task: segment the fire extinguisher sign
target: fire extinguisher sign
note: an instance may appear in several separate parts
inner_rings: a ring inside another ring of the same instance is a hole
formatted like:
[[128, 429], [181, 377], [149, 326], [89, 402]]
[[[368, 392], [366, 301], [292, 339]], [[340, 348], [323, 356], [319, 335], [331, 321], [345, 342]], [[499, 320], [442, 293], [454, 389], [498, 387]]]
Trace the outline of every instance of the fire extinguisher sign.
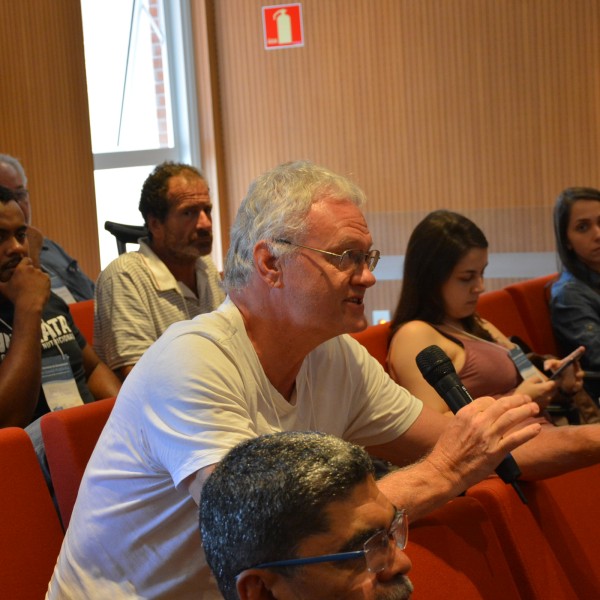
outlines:
[[302, 12], [300, 3], [286, 4], [262, 7], [264, 36], [265, 49], [270, 50], [304, 46], [302, 19]]

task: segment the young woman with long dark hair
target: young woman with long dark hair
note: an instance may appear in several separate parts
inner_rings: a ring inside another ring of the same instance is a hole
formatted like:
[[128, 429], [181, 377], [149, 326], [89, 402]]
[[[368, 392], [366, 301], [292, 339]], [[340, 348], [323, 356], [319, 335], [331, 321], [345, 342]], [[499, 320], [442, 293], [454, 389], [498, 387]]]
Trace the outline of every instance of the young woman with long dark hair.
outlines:
[[[582, 371], [570, 367], [558, 381], [551, 381], [540, 371], [533, 369], [523, 378], [509, 353], [516, 346], [491, 323], [480, 317], [476, 311], [477, 301], [484, 289], [483, 277], [488, 261], [488, 243], [482, 231], [465, 216], [446, 210], [438, 210], [429, 214], [417, 225], [409, 240], [405, 257], [402, 292], [393, 318], [388, 363], [391, 376], [427, 404], [442, 413], [450, 413], [447, 404], [423, 378], [415, 362], [416, 355], [429, 345], [437, 345], [448, 355], [465, 386], [474, 398], [483, 395], [498, 397], [515, 392], [527, 394], [543, 408], [561, 392], [570, 394], [581, 389]], [[551, 358], [544, 366], [554, 371], [560, 361]]]

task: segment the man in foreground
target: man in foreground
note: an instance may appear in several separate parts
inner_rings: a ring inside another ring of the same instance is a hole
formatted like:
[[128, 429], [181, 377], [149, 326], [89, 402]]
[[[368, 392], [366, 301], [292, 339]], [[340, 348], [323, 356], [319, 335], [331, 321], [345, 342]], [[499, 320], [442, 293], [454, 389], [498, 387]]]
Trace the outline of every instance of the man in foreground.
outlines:
[[409, 599], [413, 586], [406, 575], [412, 564], [404, 552], [408, 534], [407, 512], [394, 506], [377, 488], [371, 459], [363, 449], [333, 436], [315, 432], [292, 432], [259, 436], [237, 446], [219, 463], [202, 490], [200, 521], [203, 544], [208, 563], [226, 600], [288, 600], [302, 598], [314, 600], [335, 598], [373, 600], [383, 597], [398, 600]]
[[189, 165], [167, 162], [157, 166], [144, 182], [139, 207], [148, 230], [148, 238], [141, 238], [139, 251], [122, 254], [99, 275], [96, 292], [94, 343], [99, 356], [124, 380], [144, 352], [172, 323], [214, 310], [224, 300], [220, 277], [210, 257], [213, 239], [211, 213], [212, 205], [206, 181], [197, 169]]
[[[160, 598], [221, 598], [202, 557], [196, 510], [205, 480], [228, 450], [244, 440], [275, 431], [320, 430], [363, 446], [376, 456], [408, 468], [395, 471], [376, 484], [394, 506], [405, 508], [411, 520], [424, 515], [488, 475], [510, 451], [539, 435], [542, 426], [534, 419], [539, 409], [527, 396], [476, 399], [451, 419], [424, 407], [420, 401], [392, 381], [362, 346], [345, 334], [366, 328], [363, 295], [376, 281], [372, 272], [378, 259], [362, 210], [365, 194], [350, 181], [310, 162], [284, 164], [258, 178], [251, 186], [233, 225], [224, 281], [230, 297], [216, 311], [174, 325], [151, 346], [128, 377], [87, 468], [50, 588], [49, 598], [92, 597], [100, 585], [106, 596]], [[529, 443], [520, 466], [526, 476], [544, 475], [600, 459], [600, 432], [588, 443], [548, 451], [548, 444]]]

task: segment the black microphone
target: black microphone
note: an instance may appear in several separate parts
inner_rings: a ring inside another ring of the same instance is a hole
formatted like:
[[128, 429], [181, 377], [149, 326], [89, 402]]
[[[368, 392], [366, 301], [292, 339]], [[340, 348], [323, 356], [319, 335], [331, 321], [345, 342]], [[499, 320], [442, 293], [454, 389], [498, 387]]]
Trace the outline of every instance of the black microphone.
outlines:
[[[419, 369], [424, 378], [446, 402], [454, 414], [467, 404], [473, 401], [469, 393], [463, 385], [450, 359], [438, 345], [431, 345], [420, 352], [416, 357], [416, 362]], [[527, 501], [516, 481], [521, 474], [518, 465], [510, 453], [502, 461], [495, 470], [499, 477], [506, 483], [510, 483], [518, 494], [523, 503], [527, 504]]]

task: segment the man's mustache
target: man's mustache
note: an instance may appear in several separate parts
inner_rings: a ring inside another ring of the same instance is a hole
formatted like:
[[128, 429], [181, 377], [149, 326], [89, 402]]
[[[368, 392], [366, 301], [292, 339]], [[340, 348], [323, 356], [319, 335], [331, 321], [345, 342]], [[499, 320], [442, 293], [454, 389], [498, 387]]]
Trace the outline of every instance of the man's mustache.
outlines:
[[203, 229], [199, 229], [196, 233], [197, 234], [197, 238], [202, 241], [212, 241], [213, 236], [211, 231]]
[[17, 265], [21, 262], [22, 258], [23, 257], [18, 257], [9, 260], [3, 265], [3, 269], [9, 269], [16, 268]]
[[9, 281], [12, 277], [13, 273], [12, 272], [18, 265], [21, 261], [23, 259], [19, 257], [11, 259], [5, 263], [0, 266], [0, 281], [4, 282]]

